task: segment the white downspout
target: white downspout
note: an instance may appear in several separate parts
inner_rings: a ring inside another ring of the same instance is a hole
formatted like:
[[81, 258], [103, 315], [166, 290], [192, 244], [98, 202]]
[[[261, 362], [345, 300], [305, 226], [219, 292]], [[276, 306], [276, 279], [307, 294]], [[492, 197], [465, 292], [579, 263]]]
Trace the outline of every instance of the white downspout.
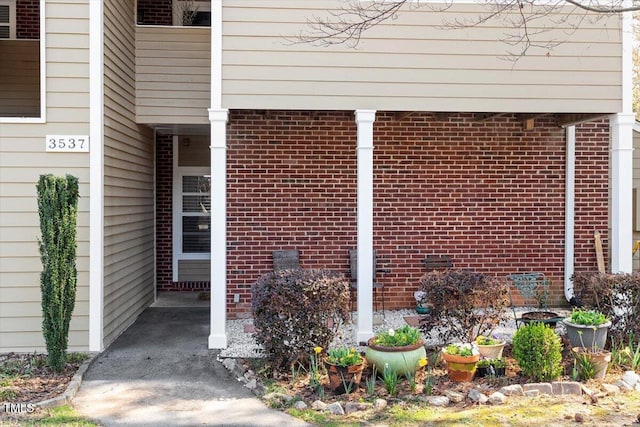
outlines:
[[103, 0], [89, 1], [90, 24], [89, 45], [90, 58], [89, 69], [90, 97], [89, 102], [89, 116], [90, 150], [89, 157], [90, 167], [89, 192], [90, 190], [89, 221], [90, 244], [89, 253], [89, 350], [97, 352], [103, 350], [104, 342], [103, 318], [104, 280], [104, 181], [103, 130], [104, 115], [103, 84], [104, 79], [103, 68], [104, 64], [103, 53]]
[[574, 229], [575, 223], [575, 147], [576, 141], [575, 126], [570, 126], [566, 128], [566, 158], [565, 199], [565, 245], [564, 274], [564, 294], [567, 301], [571, 301], [574, 296], [573, 284], [570, 280], [574, 273], [574, 256], [575, 248], [574, 241], [575, 233]]

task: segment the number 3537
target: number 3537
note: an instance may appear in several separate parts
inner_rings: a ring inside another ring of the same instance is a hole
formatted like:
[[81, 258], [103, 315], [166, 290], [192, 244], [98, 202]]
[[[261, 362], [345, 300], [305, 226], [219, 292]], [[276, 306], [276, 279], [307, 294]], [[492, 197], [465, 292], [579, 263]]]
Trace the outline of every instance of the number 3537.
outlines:
[[86, 135], [46, 135], [46, 152], [89, 152], [89, 137]]

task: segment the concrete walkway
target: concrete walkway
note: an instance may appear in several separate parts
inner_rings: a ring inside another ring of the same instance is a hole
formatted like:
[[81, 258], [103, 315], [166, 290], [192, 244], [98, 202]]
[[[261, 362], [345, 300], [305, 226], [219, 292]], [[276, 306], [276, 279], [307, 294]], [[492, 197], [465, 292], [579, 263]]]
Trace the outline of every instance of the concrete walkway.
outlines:
[[97, 358], [85, 374], [82, 384], [72, 403], [78, 411], [104, 426], [197, 426], [204, 425], [227, 426], [303, 426], [308, 425], [298, 419], [268, 408], [239, 382], [231, 377], [216, 357], [216, 352], [206, 348], [209, 328], [209, 307], [149, 307], [128, 330]]

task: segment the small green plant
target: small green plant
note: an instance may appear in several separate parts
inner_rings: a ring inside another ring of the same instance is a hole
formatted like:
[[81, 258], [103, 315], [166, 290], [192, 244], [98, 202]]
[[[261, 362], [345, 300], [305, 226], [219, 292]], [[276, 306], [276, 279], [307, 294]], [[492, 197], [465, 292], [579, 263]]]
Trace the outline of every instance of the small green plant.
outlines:
[[374, 364], [372, 371], [371, 376], [365, 378], [365, 382], [367, 393], [369, 396], [373, 396], [375, 393], [375, 387], [377, 379], [377, 370]]
[[390, 329], [379, 334], [374, 338], [373, 343], [380, 346], [391, 347], [398, 347], [410, 345], [413, 345], [419, 342], [422, 338], [421, 334], [419, 330], [408, 325], [405, 325], [397, 330]]
[[433, 388], [433, 380], [432, 375], [431, 368], [428, 368], [425, 383], [425, 395], [430, 396], [432, 392]]
[[479, 345], [496, 345], [501, 344], [505, 341], [502, 340], [497, 337], [488, 337], [480, 335], [476, 338], [476, 344]]
[[349, 381], [347, 381], [342, 371], [340, 371], [340, 375], [342, 386], [342, 387], [347, 395], [350, 394], [354, 384], [353, 380], [353, 376], [350, 377]]
[[339, 348], [329, 349], [327, 353], [327, 362], [334, 365], [345, 367], [357, 365], [363, 363], [363, 358], [354, 348], [338, 347]]
[[392, 369], [390, 369], [389, 365], [385, 363], [383, 374], [383, 381], [385, 385], [386, 389], [390, 396], [396, 396], [397, 392], [397, 386], [399, 377], [396, 371]]
[[448, 345], [444, 348], [444, 352], [450, 355], [466, 356], [470, 356], [478, 354], [478, 350], [470, 343], [454, 343]]
[[628, 334], [628, 341], [627, 345], [614, 343], [611, 350], [612, 356], [612, 364], [616, 365], [624, 369], [628, 369], [636, 371], [640, 371], [640, 342], [636, 341], [633, 334]]
[[490, 359], [480, 359], [477, 364], [477, 368], [486, 368], [490, 366]]
[[572, 323], [580, 325], [593, 326], [598, 326], [609, 321], [604, 314], [596, 310], [586, 309], [574, 309], [571, 314], [570, 319]]
[[408, 381], [410, 386], [410, 390], [413, 392], [415, 392], [416, 388], [416, 381], [415, 374], [414, 374], [409, 371], [405, 372], [405, 377], [406, 377]]
[[574, 373], [577, 374], [578, 378], [584, 381], [595, 378], [596, 372], [596, 367], [593, 360], [588, 353], [577, 352], [574, 356]]
[[523, 326], [516, 331], [513, 338], [513, 353], [523, 375], [541, 381], [548, 381], [557, 378], [562, 372], [561, 362], [562, 358], [562, 344], [559, 336], [550, 328], [543, 323], [535, 322]]
[[320, 354], [323, 350], [321, 346], [316, 346], [310, 356], [309, 369], [309, 384], [312, 389], [317, 389], [320, 385], [320, 367], [319, 360]]

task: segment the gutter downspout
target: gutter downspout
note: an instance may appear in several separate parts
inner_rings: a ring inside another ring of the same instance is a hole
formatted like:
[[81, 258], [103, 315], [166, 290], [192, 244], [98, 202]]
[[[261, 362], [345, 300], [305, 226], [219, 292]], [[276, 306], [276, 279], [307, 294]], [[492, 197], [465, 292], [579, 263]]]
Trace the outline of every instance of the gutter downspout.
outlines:
[[575, 145], [576, 139], [575, 126], [570, 126], [566, 128], [566, 164], [565, 169], [566, 173], [565, 182], [565, 237], [564, 282], [564, 294], [567, 301], [571, 302], [574, 297], [573, 285], [571, 278], [574, 273], [574, 257], [575, 249], [574, 245], [575, 207]]

